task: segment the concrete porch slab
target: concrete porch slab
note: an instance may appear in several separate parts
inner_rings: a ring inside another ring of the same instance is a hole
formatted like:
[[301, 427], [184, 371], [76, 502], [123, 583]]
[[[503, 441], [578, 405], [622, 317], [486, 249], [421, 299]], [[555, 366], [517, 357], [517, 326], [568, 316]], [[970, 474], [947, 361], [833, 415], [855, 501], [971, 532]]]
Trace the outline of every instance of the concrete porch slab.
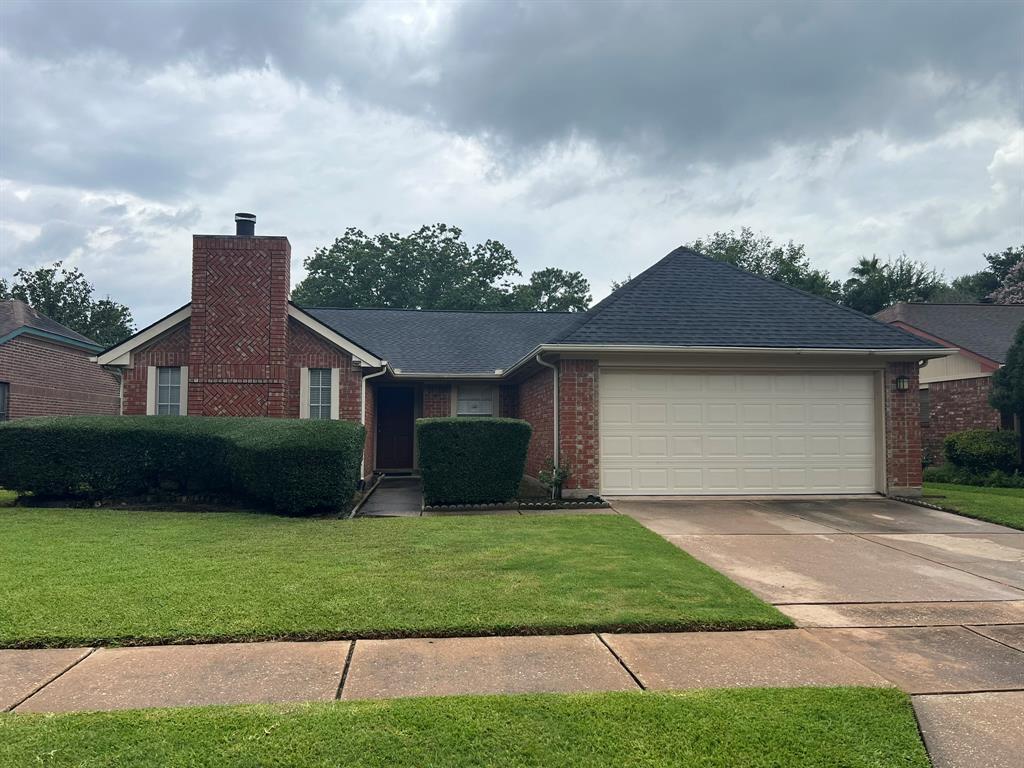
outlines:
[[802, 627], [876, 627], [899, 626], [940, 626], [1005, 624], [1024, 623], [1024, 600], [1016, 601], [961, 602], [856, 603], [848, 604], [797, 604], [780, 606], [780, 610]]
[[335, 698], [349, 646], [349, 642], [277, 643], [166, 646], [100, 649], [15, 709], [16, 712], [52, 712], [253, 703], [329, 700]]
[[887, 686], [888, 682], [862, 665], [825, 645], [803, 630], [709, 633], [607, 634], [601, 636], [647, 688], [673, 690], [703, 688], [772, 686], [777, 687], [810, 686]]
[[1024, 754], [1024, 692], [997, 692], [956, 695], [914, 696], [912, 701], [928, 751], [936, 768], [1019, 768]]
[[940, 693], [959, 693], [998, 690], [1024, 690], [1024, 654], [981, 636], [963, 627], [915, 627], [911, 628], [838, 629], [812, 629], [807, 631], [839, 651], [850, 656], [911, 694]]
[[773, 603], [898, 602], [1014, 600], [1024, 599], [1024, 591], [992, 582], [984, 578], [940, 565], [860, 537], [847, 534], [822, 535], [803, 535], [666, 536], [670, 541]]
[[950, 534], [906, 534], [872, 535], [864, 537], [894, 548], [938, 562], [952, 565], [963, 570], [1013, 586], [1024, 589], [1024, 534], [1004, 529], [1006, 533]]
[[773, 534], [796, 533], [833, 533], [833, 529], [792, 515], [782, 514], [763, 509], [758, 503], [742, 501], [648, 501], [639, 499], [617, 501], [612, 505], [618, 512], [631, 516], [653, 531], [662, 535], [695, 534]]
[[765, 507], [824, 525], [836, 530], [849, 533], [965, 533], [1008, 532], [1012, 530], [997, 525], [945, 512], [887, 499], [865, 500], [824, 500], [765, 502]]
[[1003, 644], [1024, 652], [1024, 622], [1016, 624], [987, 626], [971, 626], [970, 629], [984, 636]]
[[635, 682], [595, 635], [500, 637], [388, 640], [357, 640], [343, 694], [342, 699], [369, 699], [437, 695], [638, 690]]
[[93, 650], [89, 648], [69, 648], [71, 649], [7, 650], [0, 650], [0, 712], [7, 711], [47, 683], [87, 656]]

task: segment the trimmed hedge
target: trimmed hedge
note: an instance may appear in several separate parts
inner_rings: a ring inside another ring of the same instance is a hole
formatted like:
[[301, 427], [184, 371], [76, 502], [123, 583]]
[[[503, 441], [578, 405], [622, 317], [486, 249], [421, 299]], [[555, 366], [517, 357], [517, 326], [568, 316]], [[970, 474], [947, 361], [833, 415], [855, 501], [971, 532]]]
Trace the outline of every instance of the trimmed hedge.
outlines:
[[448, 504], [474, 504], [503, 502], [515, 498], [525, 469], [526, 455], [532, 431], [530, 423], [517, 419], [452, 417], [420, 419], [416, 421], [416, 434], [425, 503], [429, 505]]
[[955, 466], [975, 474], [987, 474], [994, 471], [1011, 472], [1018, 466], [1016, 433], [1011, 431], [996, 431], [980, 429], [972, 429], [951, 434], [944, 439], [944, 450], [947, 460]]
[[957, 467], [948, 462], [939, 466], [924, 468], [923, 477], [925, 482], [1006, 488], [1024, 488], [1024, 476], [1018, 470], [1011, 473], [996, 470], [986, 473], [975, 473], [965, 469]]
[[121, 498], [164, 492], [183, 494], [224, 494], [292, 515], [345, 508], [350, 502], [359, 478], [365, 428], [351, 422], [248, 418], [81, 416], [25, 419], [0, 425], [0, 487], [47, 497], [64, 497], [88, 499]]

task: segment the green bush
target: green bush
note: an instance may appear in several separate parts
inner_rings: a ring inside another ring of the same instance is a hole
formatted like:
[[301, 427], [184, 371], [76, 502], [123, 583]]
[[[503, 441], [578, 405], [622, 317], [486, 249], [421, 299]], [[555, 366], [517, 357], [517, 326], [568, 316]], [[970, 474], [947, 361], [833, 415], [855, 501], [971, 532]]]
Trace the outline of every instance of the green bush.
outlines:
[[974, 473], [948, 463], [935, 467], [925, 468], [923, 477], [926, 482], [1009, 488], [1024, 488], [1024, 475], [1017, 471], [1010, 473], [998, 470], [987, 473]]
[[27, 419], [0, 425], [0, 486], [41, 496], [89, 499], [122, 498], [162, 492], [186, 495], [213, 494], [239, 498], [289, 514], [301, 514], [323, 509], [341, 509], [349, 503], [359, 478], [364, 432], [362, 425], [338, 421], [308, 421], [254, 418], [140, 417], [79, 416]]
[[524, 472], [527, 450], [532, 430], [530, 424], [522, 420], [495, 418], [454, 418], [419, 419], [416, 423], [416, 434], [425, 503], [430, 504], [468, 504], [504, 502], [515, 498]]
[[947, 460], [956, 467], [973, 473], [986, 474], [994, 471], [1011, 472], [1018, 466], [1017, 447], [1017, 435], [1011, 431], [996, 431], [980, 429], [974, 429], [951, 434], [944, 439], [944, 449]]

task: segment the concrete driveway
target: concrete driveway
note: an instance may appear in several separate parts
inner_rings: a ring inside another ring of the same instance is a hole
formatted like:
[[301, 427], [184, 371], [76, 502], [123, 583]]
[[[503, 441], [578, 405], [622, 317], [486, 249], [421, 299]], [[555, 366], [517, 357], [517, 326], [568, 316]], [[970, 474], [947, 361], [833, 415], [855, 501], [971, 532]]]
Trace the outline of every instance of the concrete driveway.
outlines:
[[881, 498], [774, 500], [709, 500], [638, 497], [612, 499], [612, 506], [774, 604], [814, 636], [911, 694], [932, 760], [940, 767], [1015, 765], [1024, 751], [1024, 532]]

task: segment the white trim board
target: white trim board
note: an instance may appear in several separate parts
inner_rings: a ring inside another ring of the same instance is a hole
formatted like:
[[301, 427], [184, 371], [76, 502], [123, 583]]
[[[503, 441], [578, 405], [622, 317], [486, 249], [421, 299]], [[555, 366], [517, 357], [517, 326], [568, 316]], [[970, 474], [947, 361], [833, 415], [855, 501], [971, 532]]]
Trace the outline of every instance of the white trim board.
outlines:
[[97, 356], [96, 362], [101, 365], [117, 365], [126, 366], [130, 364], [129, 354], [135, 349], [151, 341], [185, 320], [191, 317], [191, 305], [189, 304], [155, 323], [122, 343]]

